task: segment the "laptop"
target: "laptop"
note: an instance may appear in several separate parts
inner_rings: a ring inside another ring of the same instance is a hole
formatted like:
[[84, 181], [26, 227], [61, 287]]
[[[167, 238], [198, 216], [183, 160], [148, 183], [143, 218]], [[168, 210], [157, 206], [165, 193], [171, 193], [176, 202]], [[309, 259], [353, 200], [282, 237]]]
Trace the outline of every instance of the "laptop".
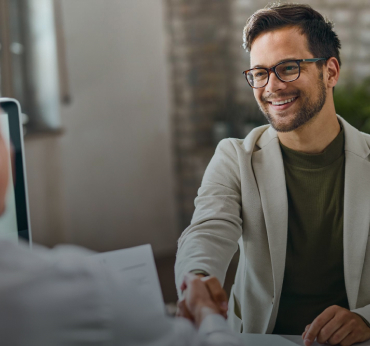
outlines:
[[[21, 117], [21, 109], [18, 101], [10, 98], [0, 98], [0, 130], [6, 143], [9, 148], [13, 148], [13, 165], [10, 163], [10, 179], [6, 199], [6, 208], [4, 212], [0, 217], [0, 238], [5, 238], [17, 242], [22, 239], [31, 245], [32, 240], [29, 213], [24, 153], [23, 136], [23, 131]], [[9, 162], [12, 162], [11, 154], [9, 154]]]

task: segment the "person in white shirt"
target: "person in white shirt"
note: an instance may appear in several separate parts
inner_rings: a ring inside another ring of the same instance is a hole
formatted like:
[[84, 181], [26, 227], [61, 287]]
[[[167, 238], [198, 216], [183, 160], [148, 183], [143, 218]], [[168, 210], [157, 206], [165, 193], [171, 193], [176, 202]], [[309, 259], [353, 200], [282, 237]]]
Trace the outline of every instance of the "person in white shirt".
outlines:
[[[224, 316], [227, 309], [225, 292], [218, 286], [218, 295], [210, 296], [210, 291], [215, 292], [215, 288], [209, 286], [219, 285], [214, 277], [204, 281], [191, 274], [186, 276], [183, 284], [184, 300], [179, 304], [179, 308], [191, 321], [184, 318], [171, 318], [151, 307], [150, 301], [137, 288], [130, 280], [125, 281], [117, 274], [104, 267], [98, 266], [88, 258], [88, 250], [72, 246], [61, 246], [51, 250], [35, 245], [31, 251], [23, 244], [18, 244], [5, 240], [0, 240], [0, 335], [1, 345], [8, 346], [25, 345], [29, 346], [88, 345], [102, 345], [106, 346], [121, 345], [156, 345], [160, 346], [173, 345], [241, 345], [240, 339], [228, 328]], [[8, 151], [0, 133], [0, 214], [5, 210], [5, 198], [8, 182]]]

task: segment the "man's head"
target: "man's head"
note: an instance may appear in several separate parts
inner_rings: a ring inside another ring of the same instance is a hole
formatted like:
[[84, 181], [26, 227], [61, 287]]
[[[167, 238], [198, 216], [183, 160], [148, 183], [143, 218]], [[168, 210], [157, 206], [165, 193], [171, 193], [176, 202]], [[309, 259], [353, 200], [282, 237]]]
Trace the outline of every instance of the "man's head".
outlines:
[[286, 27], [297, 27], [300, 33], [306, 37], [308, 45], [308, 49], [313, 56], [322, 57], [335, 57], [341, 66], [341, 63], [339, 51], [341, 47], [340, 41], [337, 35], [333, 30], [333, 23], [318, 12], [313, 9], [308, 5], [302, 4], [281, 4], [275, 3], [254, 13], [248, 20], [243, 32], [243, 44], [244, 48], [250, 51], [254, 40], [260, 35], [267, 32]]
[[[251, 68], [259, 67], [270, 68], [265, 86], [253, 89], [257, 101], [262, 111], [275, 129], [280, 132], [287, 132], [292, 131], [307, 123], [323, 110], [334, 110], [332, 93], [328, 94], [328, 90], [334, 87], [339, 76], [340, 60], [339, 55], [340, 41], [332, 29], [332, 24], [320, 14], [307, 5], [289, 4], [279, 5], [275, 4], [257, 12], [250, 17], [244, 30], [244, 46], [250, 51], [251, 63]], [[317, 62], [298, 62], [296, 80], [289, 82], [283, 82], [287, 79], [276, 77], [276, 70], [270, 69], [281, 62], [289, 60], [312, 59], [314, 58], [326, 58]]]

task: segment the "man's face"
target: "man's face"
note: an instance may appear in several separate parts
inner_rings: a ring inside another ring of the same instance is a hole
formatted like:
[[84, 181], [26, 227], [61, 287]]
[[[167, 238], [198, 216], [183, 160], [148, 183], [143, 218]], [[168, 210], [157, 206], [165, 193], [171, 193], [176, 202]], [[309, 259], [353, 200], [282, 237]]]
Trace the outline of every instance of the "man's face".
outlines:
[[[321, 69], [317, 67], [316, 63], [309, 63], [301, 62], [300, 76], [296, 81], [290, 82], [281, 82], [272, 71], [270, 75], [269, 82], [265, 87], [258, 89], [254, 89], [254, 95], [258, 103], [261, 110], [274, 129], [280, 132], [287, 132], [295, 130], [306, 123], [321, 111], [326, 101], [326, 87], [323, 81], [323, 75]], [[271, 67], [282, 61], [295, 59], [320, 58], [312, 55], [308, 49], [307, 41], [306, 37], [299, 32], [297, 28], [292, 27], [288, 27], [261, 34], [255, 40], [252, 45], [250, 54], [251, 60], [251, 68], [256, 67]], [[273, 103], [288, 100], [293, 100], [280, 106]]]

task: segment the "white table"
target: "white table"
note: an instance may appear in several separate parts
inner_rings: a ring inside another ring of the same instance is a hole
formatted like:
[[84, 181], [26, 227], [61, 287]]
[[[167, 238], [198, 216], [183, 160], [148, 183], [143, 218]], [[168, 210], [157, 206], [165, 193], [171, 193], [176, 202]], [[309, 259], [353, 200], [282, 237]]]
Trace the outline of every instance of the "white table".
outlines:
[[[245, 342], [245, 346], [298, 346], [305, 346], [302, 339], [301, 335], [282, 335], [260, 334], [251, 334], [241, 333], [241, 337]], [[370, 346], [370, 340], [363, 343], [356, 344], [356, 346]], [[319, 346], [319, 343], [315, 342], [312, 346]]]

